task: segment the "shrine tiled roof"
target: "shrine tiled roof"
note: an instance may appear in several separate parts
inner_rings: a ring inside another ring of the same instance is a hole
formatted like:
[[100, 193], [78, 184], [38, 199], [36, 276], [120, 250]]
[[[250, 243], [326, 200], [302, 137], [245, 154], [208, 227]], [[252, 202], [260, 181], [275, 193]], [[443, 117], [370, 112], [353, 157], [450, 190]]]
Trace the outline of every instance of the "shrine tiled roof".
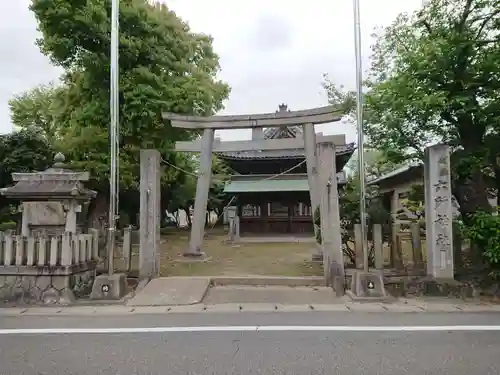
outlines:
[[[297, 159], [301, 159], [305, 157], [305, 152], [302, 148], [301, 150], [288, 150], [258, 151], [260, 150], [244, 151], [222, 152], [215, 154], [223, 159], [235, 160], [264, 159], [283, 159], [288, 158]], [[349, 155], [353, 153], [355, 149], [355, 143], [348, 143], [350, 144], [335, 146], [336, 156]]]
[[19, 173], [12, 173], [12, 179], [16, 183], [12, 186], [0, 189], [0, 194], [6, 197], [22, 199], [35, 198], [50, 198], [59, 199], [63, 198], [80, 199], [85, 199], [95, 197], [98, 192], [85, 188], [82, 181], [88, 181], [89, 177], [87, 172], [75, 172], [65, 166], [64, 161], [64, 155], [58, 153], [54, 159], [55, 162], [53, 166], [41, 172]]
[[86, 188], [78, 181], [49, 181], [41, 179], [33, 181], [25, 180], [19, 181], [14, 185], [10, 187], [2, 189], [1, 194], [10, 197], [29, 197], [49, 196], [86, 197], [92, 197], [97, 194], [93, 191]]

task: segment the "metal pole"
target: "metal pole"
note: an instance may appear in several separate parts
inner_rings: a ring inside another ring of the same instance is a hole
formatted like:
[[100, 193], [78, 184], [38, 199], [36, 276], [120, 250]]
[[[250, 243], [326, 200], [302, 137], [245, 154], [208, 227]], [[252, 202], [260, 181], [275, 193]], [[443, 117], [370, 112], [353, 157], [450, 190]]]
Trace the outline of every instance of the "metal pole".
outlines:
[[110, 66], [110, 191], [109, 214], [108, 258], [108, 273], [111, 275], [114, 271], [114, 261], [116, 234], [116, 222], [118, 207], [119, 184], [118, 177], [118, 160], [119, 154], [118, 139], [119, 117], [119, 84], [118, 80], [119, 70], [118, 60], [119, 32], [119, 0], [112, 0], [111, 23], [111, 48], [110, 53], [111, 57]]
[[366, 191], [365, 178], [364, 149], [363, 116], [363, 94], [362, 89], [363, 79], [362, 68], [361, 45], [360, 8], [359, 0], [353, 0], [354, 20], [355, 55], [356, 59], [356, 77], [357, 105], [356, 111], [358, 142], [358, 170], [360, 186], [360, 219], [364, 269], [365, 272], [368, 272], [368, 252], [367, 239], [366, 216], [366, 200], [365, 195]]

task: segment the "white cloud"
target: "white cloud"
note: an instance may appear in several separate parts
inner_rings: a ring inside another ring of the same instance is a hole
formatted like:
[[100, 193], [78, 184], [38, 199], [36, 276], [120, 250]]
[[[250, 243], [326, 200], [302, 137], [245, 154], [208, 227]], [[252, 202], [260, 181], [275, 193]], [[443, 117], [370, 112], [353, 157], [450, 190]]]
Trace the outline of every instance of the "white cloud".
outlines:
[[[240, 114], [275, 111], [280, 103], [287, 103], [291, 111], [325, 105], [326, 98], [320, 85], [323, 73], [328, 73], [332, 80], [351, 89], [355, 87], [355, 65], [353, 39], [353, 13], [351, 0], [316, 0], [312, 1], [258, 0], [170, 0], [166, 3], [196, 31], [211, 34], [214, 38], [214, 46], [221, 58], [221, 78], [228, 82], [233, 90], [223, 113]], [[10, 131], [9, 115], [7, 102], [16, 92], [21, 92], [41, 83], [46, 83], [57, 78], [58, 72], [38, 50], [34, 43], [37, 36], [35, 19], [28, 10], [29, 0], [0, 1], [0, 54], [2, 58], [0, 86], [0, 132]], [[361, 0], [361, 17], [364, 69], [368, 68], [370, 35], [375, 26], [388, 25], [401, 11], [412, 11], [421, 5], [421, 0]], [[325, 133], [346, 133], [351, 141], [355, 139], [355, 131], [351, 126], [339, 124], [318, 126], [319, 130]], [[246, 139], [250, 132], [225, 131], [222, 135], [223, 139]]]

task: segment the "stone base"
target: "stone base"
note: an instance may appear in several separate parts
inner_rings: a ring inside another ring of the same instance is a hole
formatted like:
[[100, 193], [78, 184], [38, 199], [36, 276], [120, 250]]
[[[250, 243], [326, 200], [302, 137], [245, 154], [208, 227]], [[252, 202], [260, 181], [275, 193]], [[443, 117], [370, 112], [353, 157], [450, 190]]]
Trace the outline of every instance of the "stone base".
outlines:
[[212, 258], [204, 253], [203, 252], [203, 256], [195, 256], [193, 257], [189, 256], [185, 256], [181, 258], [177, 258], [175, 261], [175, 262], [182, 263], [202, 263], [210, 261]]
[[408, 281], [406, 285], [405, 296], [423, 296], [446, 297], [459, 298], [463, 299], [476, 297], [478, 293], [476, 289], [470, 284], [460, 282], [453, 279], [439, 279], [431, 277], [424, 277], [420, 278], [416, 278]]
[[321, 253], [314, 253], [312, 256], [312, 262], [319, 262], [317, 263], [323, 262], [323, 254]]
[[181, 254], [184, 256], [182, 257], [191, 258], [203, 258], [207, 255], [206, 254], [205, 252], [197, 251], [189, 251], [189, 250]]
[[188, 250], [182, 254], [182, 258], [177, 259], [176, 261], [179, 262], [189, 263], [194, 262], [205, 262], [209, 261], [212, 257], [207, 256], [205, 252], [199, 251], [194, 251]]
[[77, 300], [73, 291], [69, 289], [65, 289], [59, 292], [56, 288], [51, 288], [47, 290], [42, 294], [42, 300], [44, 304], [53, 304], [68, 305], [73, 303]]
[[94, 282], [91, 294], [91, 299], [106, 300], [117, 300], [122, 298], [126, 294], [127, 290], [127, 284], [126, 275], [122, 273], [115, 273], [117, 274], [107, 275], [105, 274], [97, 276]]
[[[69, 304], [75, 302], [76, 298], [89, 295], [95, 275], [95, 269], [82, 267], [75, 274], [71, 268], [61, 268], [46, 270], [45, 268], [42, 270], [35, 267], [19, 267], [16, 275], [12, 269], [13, 265], [12, 266], [0, 267], [0, 302], [19, 304]], [[90, 265], [95, 267], [95, 264]]]
[[374, 271], [368, 272], [357, 270], [352, 274], [351, 289], [345, 293], [354, 300], [357, 301], [384, 301], [390, 299], [390, 296], [387, 292], [384, 285], [384, 278], [382, 273]]
[[330, 274], [330, 284], [334, 291], [337, 297], [342, 297], [345, 293], [345, 278], [344, 271], [342, 266], [336, 262], [331, 262], [329, 276]]

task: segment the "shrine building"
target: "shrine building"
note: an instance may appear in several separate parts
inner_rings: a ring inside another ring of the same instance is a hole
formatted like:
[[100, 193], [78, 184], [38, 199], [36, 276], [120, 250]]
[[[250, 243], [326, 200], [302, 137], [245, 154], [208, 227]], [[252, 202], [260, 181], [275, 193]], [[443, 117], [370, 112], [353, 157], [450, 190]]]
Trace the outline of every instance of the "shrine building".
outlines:
[[[226, 184], [224, 192], [233, 197], [240, 221], [240, 231], [241, 235], [298, 234], [313, 234], [312, 211], [304, 148], [297, 149], [279, 150], [264, 150], [217, 152], [217, 157], [225, 161], [234, 172]], [[302, 126], [283, 126], [263, 129], [259, 128], [252, 129], [252, 140], [296, 138], [303, 138]], [[354, 143], [345, 144], [345, 135], [326, 136], [335, 138], [336, 164], [338, 185], [340, 189], [346, 182], [345, 176], [342, 170], [352, 155], [355, 149]], [[281, 104], [278, 112], [288, 111], [287, 105]], [[324, 136], [320, 133], [317, 133], [317, 140]]]

